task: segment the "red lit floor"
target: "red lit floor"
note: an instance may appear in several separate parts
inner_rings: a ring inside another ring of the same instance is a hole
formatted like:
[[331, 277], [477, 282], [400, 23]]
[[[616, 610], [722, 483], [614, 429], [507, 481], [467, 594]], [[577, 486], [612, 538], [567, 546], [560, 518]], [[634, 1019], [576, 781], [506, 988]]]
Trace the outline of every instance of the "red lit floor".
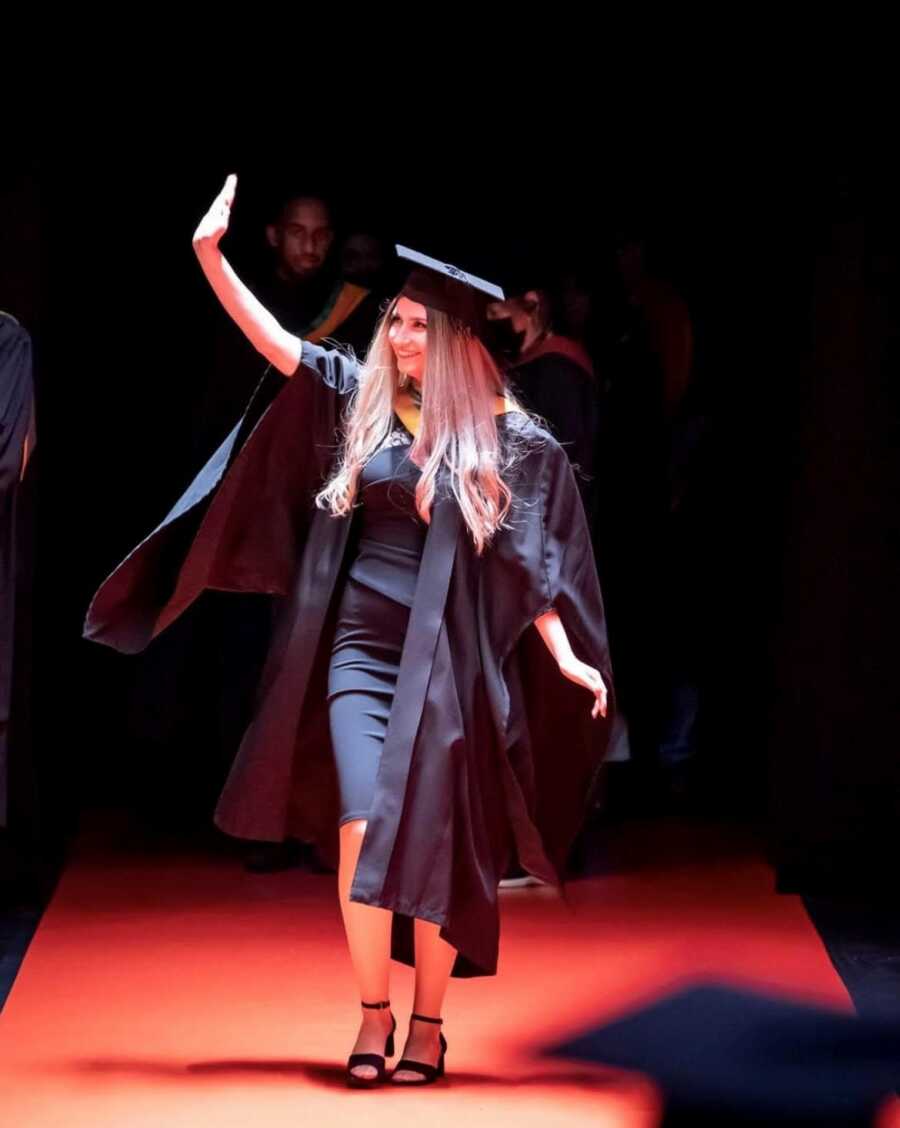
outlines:
[[[332, 877], [294, 871], [252, 876], [235, 856], [196, 849], [138, 851], [113, 825], [94, 826], [83, 833], [34, 939], [0, 1018], [0, 1086], [4, 1123], [14, 1128], [181, 1128], [322, 1126], [396, 1124], [487, 1126], [651, 1125], [657, 1121], [654, 1092], [639, 1079], [567, 1062], [532, 1059], [528, 1046], [614, 1015], [695, 976], [711, 976], [850, 1009], [849, 999], [798, 899], [774, 894], [772, 875], [745, 832], [649, 823], [627, 827], [611, 839], [605, 874], [571, 883], [569, 908], [545, 888], [503, 891], [500, 973], [491, 979], [451, 981], [444, 1011], [448, 1078], [429, 1087], [347, 1091], [342, 1065], [353, 1043], [359, 1014]], [[402, 1049], [412, 992], [412, 970], [393, 963], [391, 995]]]

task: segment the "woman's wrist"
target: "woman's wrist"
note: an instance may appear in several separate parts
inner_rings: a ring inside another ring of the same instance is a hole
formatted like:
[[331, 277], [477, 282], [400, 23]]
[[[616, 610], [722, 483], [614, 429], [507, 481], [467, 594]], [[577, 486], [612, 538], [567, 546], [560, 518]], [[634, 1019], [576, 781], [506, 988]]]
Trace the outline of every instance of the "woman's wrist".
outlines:
[[221, 259], [221, 251], [217, 241], [213, 241], [208, 238], [201, 238], [194, 241], [192, 245], [197, 258], [203, 263], [213, 263]]
[[551, 609], [535, 619], [534, 624], [538, 630], [544, 642], [557, 664], [574, 659], [574, 653], [571, 647], [567, 634], [555, 609]]

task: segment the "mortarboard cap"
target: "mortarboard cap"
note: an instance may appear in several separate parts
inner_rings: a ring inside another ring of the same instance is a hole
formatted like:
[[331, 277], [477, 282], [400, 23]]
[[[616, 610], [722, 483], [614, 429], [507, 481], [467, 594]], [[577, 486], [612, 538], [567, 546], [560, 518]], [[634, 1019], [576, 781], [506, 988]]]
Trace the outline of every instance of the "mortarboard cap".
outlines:
[[641, 1072], [656, 1081], [665, 1098], [665, 1125], [867, 1125], [884, 1097], [891, 1093], [900, 1079], [900, 1021], [892, 1018], [861, 1018], [807, 1004], [716, 984], [692, 986], [607, 1024], [545, 1049], [547, 1055], [576, 1058]]
[[408, 260], [412, 265], [410, 272], [400, 291], [402, 295], [431, 308], [436, 309], [456, 318], [480, 334], [484, 323], [486, 306], [492, 301], [503, 300], [504, 292], [500, 287], [445, 263], [400, 245], [396, 245], [396, 252], [401, 259]]

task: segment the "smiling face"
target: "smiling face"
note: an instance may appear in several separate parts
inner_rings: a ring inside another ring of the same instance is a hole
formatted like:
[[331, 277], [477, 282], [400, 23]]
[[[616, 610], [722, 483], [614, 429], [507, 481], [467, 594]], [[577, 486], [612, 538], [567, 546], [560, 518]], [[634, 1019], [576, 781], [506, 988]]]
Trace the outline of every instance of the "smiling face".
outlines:
[[397, 301], [390, 316], [388, 335], [400, 373], [420, 384], [424, 375], [427, 353], [427, 311], [425, 306], [401, 295]]

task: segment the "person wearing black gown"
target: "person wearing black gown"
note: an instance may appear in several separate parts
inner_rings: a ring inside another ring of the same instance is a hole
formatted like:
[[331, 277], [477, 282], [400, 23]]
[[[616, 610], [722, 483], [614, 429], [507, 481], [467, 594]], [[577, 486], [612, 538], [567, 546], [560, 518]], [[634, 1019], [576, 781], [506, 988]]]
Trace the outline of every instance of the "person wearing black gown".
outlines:
[[230, 176], [193, 237], [199, 263], [227, 312], [273, 366], [242, 418], [167, 517], [101, 585], [88, 612], [84, 635], [130, 653], [142, 649], [207, 589], [266, 592], [282, 601], [255, 711], [215, 811], [216, 825], [237, 837], [276, 841], [296, 832], [337, 853], [339, 900], [364, 1013], [348, 1068], [348, 1084], [368, 1086], [383, 1080], [396, 1025], [388, 1006], [390, 958], [416, 967], [414, 1011], [402, 1060], [391, 1075], [396, 1083], [423, 1084], [442, 1076], [446, 1043], [438, 1027], [448, 978], [495, 974], [499, 939], [497, 887], [513, 851], [528, 872], [561, 888], [566, 855], [585, 815], [584, 802], [605, 749], [613, 700], [604, 613], [585, 513], [569, 462], [559, 444], [516, 403], [480, 338], [487, 299], [504, 296], [497, 287], [400, 247], [412, 266], [403, 290], [387, 307], [362, 365], [350, 354], [301, 340], [283, 328], [237, 277], [218, 247], [229, 221], [237, 179]]

